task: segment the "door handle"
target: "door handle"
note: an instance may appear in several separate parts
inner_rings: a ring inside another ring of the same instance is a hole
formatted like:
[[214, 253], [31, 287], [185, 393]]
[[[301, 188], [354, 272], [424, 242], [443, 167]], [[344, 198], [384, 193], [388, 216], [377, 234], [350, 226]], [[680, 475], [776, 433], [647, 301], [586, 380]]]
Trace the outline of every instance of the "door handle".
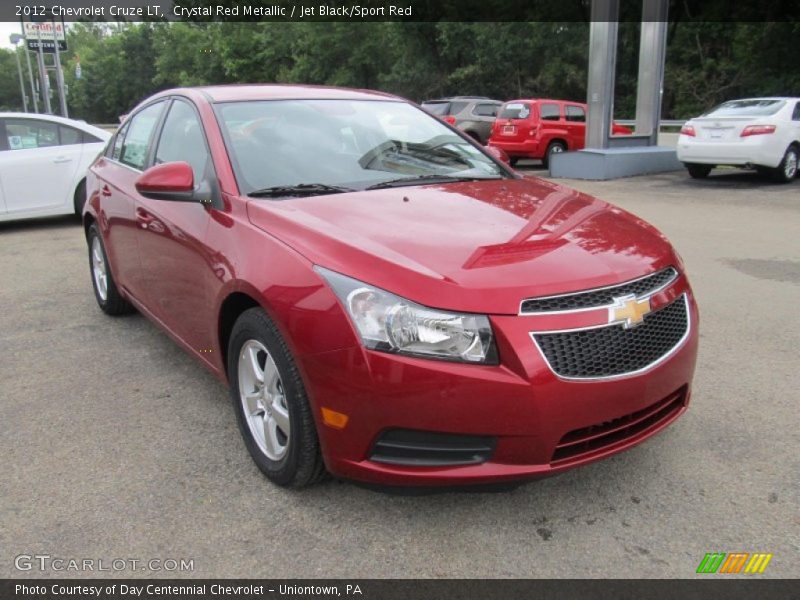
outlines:
[[136, 213], [137, 221], [141, 223], [142, 228], [146, 228], [150, 222], [152, 222], [154, 219], [153, 215], [141, 208], [137, 208]]
[[64, 156], [60, 156], [53, 159], [53, 163], [64, 163], [71, 162], [72, 158]]
[[108, 186], [109, 185], [104, 185], [101, 190], [102, 195], [105, 196], [110, 196], [113, 194]]

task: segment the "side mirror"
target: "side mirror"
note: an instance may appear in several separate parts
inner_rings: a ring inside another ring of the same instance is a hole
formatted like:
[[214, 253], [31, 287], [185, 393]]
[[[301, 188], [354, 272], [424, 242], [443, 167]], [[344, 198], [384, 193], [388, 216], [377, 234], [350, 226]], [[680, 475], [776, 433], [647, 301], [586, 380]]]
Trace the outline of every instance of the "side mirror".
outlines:
[[143, 196], [151, 199], [181, 201], [195, 201], [193, 169], [187, 162], [170, 162], [155, 165], [146, 170], [135, 182], [136, 190]]
[[494, 158], [506, 164], [510, 164], [510, 159], [506, 152], [499, 148], [492, 146], [485, 146], [486, 152]]

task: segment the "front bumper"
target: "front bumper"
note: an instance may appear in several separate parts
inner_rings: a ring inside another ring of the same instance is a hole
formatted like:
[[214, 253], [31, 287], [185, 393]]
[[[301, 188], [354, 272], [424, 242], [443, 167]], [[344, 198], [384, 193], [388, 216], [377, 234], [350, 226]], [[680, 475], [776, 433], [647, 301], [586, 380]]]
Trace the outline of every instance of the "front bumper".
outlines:
[[778, 144], [769, 135], [760, 135], [723, 141], [707, 141], [681, 135], [677, 147], [677, 156], [680, 161], [686, 163], [691, 163], [740, 166], [755, 165], [773, 168], [778, 166], [782, 160], [785, 149]]
[[[606, 311], [554, 315], [502, 316], [491, 318], [501, 360], [500, 366], [469, 365], [374, 352], [354, 347], [302, 358], [301, 363], [316, 416], [323, 406], [350, 416], [345, 429], [330, 429], [318, 418], [318, 430], [325, 463], [334, 475], [371, 484], [402, 486], [443, 486], [500, 483], [543, 477], [595, 461], [634, 446], [666, 427], [687, 409], [697, 350], [697, 309], [683, 275], [670, 288], [653, 297], [654, 302], [665, 305], [687, 293], [691, 330], [669, 358], [638, 374], [614, 378], [576, 381], [559, 378], [550, 368], [530, 336], [531, 330], [554, 330], [591, 325]], [[423, 466], [388, 464], [370, 459], [376, 442], [388, 431], [406, 430], [491, 437], [494, 448], [489, 459], [478, 464]]]

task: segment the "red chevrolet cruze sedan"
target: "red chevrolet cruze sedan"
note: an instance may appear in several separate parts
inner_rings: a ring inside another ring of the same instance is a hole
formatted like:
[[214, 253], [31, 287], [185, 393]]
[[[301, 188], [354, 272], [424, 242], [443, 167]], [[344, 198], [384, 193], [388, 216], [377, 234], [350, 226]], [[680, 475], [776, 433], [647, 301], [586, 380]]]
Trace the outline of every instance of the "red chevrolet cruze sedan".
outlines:
[[305, 86], [252, 85], [170, 90], [154, 95], [132, 111], [90, 170], [84, 219], [94, 293], [102, 311], [115, 316], [137, 308], [229, 386], [243, 439], [254, 460], [271, 481], [302, 487], [326, 472], [365, 483], [394, 486], [436, 486], [513, 483], [586, 464], [631, 447], [666, 427], [687, 409], [697, 350], [697, 309], [680, 259], [663, 235], [642, 220], [610, 204], [544, 180], [521, 177], [465, 135], [400, 98], [373, 92]]

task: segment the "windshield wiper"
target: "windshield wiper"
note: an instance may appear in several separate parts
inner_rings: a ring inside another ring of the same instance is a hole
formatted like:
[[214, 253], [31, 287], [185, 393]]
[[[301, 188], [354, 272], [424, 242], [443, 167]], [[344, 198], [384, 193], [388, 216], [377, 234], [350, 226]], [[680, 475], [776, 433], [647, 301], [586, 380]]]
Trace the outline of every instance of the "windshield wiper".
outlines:
[[302, 184], [277, 186], [260, 189], [250, 192], [247, 195], [251, 197], [267, 197], [271, 198], [295, 196], [307, 196], [351, 192], [356, 190], [349, 188], [321, 183], [306, 183]]
[[492, 180], [501, 179], [501, 177], [456, 176], [431, 174], [417, 176], [407, 177], [381, 182], [370, 186], [364, 189], [370, 190], [406, 186], [409, 185], [431, 183], [447, 183], [465, 181]]

